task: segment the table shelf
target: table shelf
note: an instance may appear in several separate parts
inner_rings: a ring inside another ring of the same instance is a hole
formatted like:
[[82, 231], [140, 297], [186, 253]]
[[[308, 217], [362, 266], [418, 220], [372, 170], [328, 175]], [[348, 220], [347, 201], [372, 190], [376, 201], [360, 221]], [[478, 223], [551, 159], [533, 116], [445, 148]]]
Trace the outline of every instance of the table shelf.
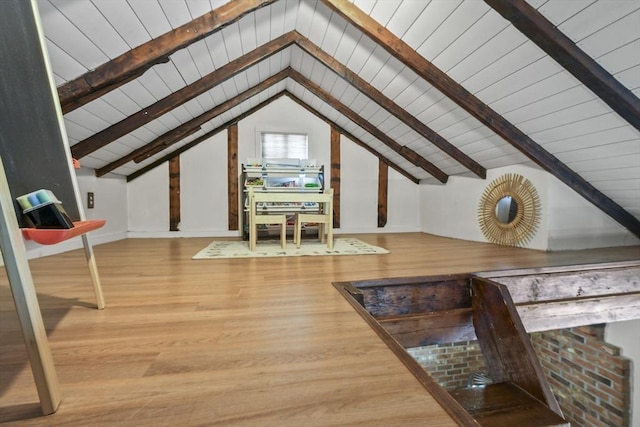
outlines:
[[90, 220], [73, 222], [74, 227], [67, 229], [54, 229], [32, 228], [23, 228], [22, 231], [23, 237], [28, 240], [31, 240], [43, 245], [52, 245], [100, 228], [107, 222], [103, 219], [97, 220]]

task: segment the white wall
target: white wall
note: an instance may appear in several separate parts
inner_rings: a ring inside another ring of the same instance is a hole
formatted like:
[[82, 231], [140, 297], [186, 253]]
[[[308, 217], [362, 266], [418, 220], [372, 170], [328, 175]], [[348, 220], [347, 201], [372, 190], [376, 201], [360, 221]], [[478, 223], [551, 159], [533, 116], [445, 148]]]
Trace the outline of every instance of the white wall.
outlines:
[[487, 171], [487, 180], [464, 177], [450, 177], [446, 185], [420, 185], [421, 221], [422, 232], [473, 241], [488, 242], [478, 226], [477, 213], [478, 205], [483, 192], [491, 181], [507, 173], [517, 173], [530, 180], [535, 187], [541, 200], [541, 219], [537, 232], [524, 247], [540, 250], [567, 250], [629, 245], [639, 245], [640, 241], [627, 230], [553, 176], [541, 170], [524, 166], [512, 166]]
[[148, 233], [157, 233], [156, 236], [169, 232], [169, 186], [168, 163], [164, 163], [130, 182], [127, 185], [128, 221], [129, 237], [154, 237]]
[[228, 231], [228, 216], [227, 153], [227, 132], [223, 131], [206, 141], [187, 151], [180, 156], [181, 174], [180, 186], [181, 206], [181, 221], [178, 227], [182, 236], [237, 236], [238, 232]]
[[540, 221], [538, 231], [525, 247], [541, 250], [547, 250], [547, 216], [546, 211], [547, 199], [546, 172], [523, 166], [510, 167], [488, 170], [486, 180], [458, 176], [450, 177], [446, 185], [420, 185], [421, 227], [423, 232], [443, 236], [473, 241], [488, 242], [478, 225], [477, 214], [478, 206], [483, 192], [488, 185], [495, 179], [507, 173], [517, 173], [528, 179], [535, 186], [542, 201]]
[[415, 184], [399, 173], [390, 168], [388, 175], [389, 186], [388, 187], [388, 201], [387, 224], [383, 230], [386, 232], [416, 232], [421, 231], [420, 224], [420, 186]]
[[633, 245], [639, 245], [640, 241], [633, 234], [585, 199], [556, 178], [549, 175], [548, 183], [549, 189], [549, 246], [549, 250], [564, 250]]
[[[163, 165], [128, 183], [129, 222], [129, 237], [140, 237], [241, 236], [241, 231], [228, 231], [227, 170], [227, 132], [222, 132], [181, 155], [181, 220], [178, 232], [168, 232], [169, 203], [168, 198], [168, 165]], [[419, 186], [392, 170], [389, 173], [388, 219], [386, 228], [377, 228], [377, 200], [378, 158], [344, 137], [341, 141], [341, 226], [336, 233], [347, 233], [420, 231], [419, 198]], [[325, 185], [329, 186], [330, 172], [330, 126], [284, 96], [239, 123], [238, 128], [238, 170], [250, 158], [260, 157], [259, 133], [263, 131], [307, 133], [309, 138], [309, 158], [316, 159], [317, 164], [325, 166]]]
[[340, 198], [340, 231], [347, 233], [362, 233], [378, 231], [377, 224], [378, 163], [378, 159], [346, 138], [341, 137], [340, 148], [341, 155]]
[[361, 233], [394, 232], [420, 232], [420, 219], [419, 186], [389, 167], [388, 177], [388, 200], [387, 223], [384, 228], [377, 228], [377, 204], [379, 165], [379, 159], [345, 137], [341, 136], [341, 202], [340, 232], [347, 234]]
[[631, 427], [640, 427], [640, 319], [627, 321], [611, 323], [606, 325], [605, 332], [605, 341], [621, 348], [622, 355], [632, 360], [632, 389], [631, 404], [632, 412]]
[[260, 157], [259, 132], [264, 131], [301, 133], [308, 133], [309, 148], [308, 157], [316, 160], [318, 165], [324, 165], [328, 173], [330, 158], [330, 128], [326, 123], [298, 105], [287, 97], [282, 97], [243, 120], [239, 123], [238, 132], [239, 145], [238, 150], [239, 163], [245, 163], [248, 157]]
[[[487, 242], [478, 225], [477, 211], [482, 192], [491, 181], [506, 173], [517, 173], [532, 181], [543, 203], [539, 230], [525, 247], [541, 250], [581, 249], [607, 246], [640, 244], [639, 240], [592, 205], [549, 174], [534, 167], [516, 166], [488, 170], [486, 180], [466, 177], [451, 177], [446, 185], [416, 185], [391, 169], [389, 174], [388, 219], [386, 228], [377, 228], [377, 193], [378, 159], [345, 137], [341, 137], [341, 223], [337, 233], [395, 232], [423, 231], [427, 233], [474, 241]], [[168, 166], [164, 164], [128, 184], [129, 237], [241, 236], [241, 231], [228, 231], [227, 204], [227, 133], [222, 132], [181, 155], [181, 220], [179, 232], [168, 232]], [[309, 137], [309, 156], [325, 167], [326, 184], [329, 184], [330, 162], [330, 126], [285, 96], [238, 123], [238, 168], [250, 158], [260, 157], [259, 132], [264, 131], [308, 133]]]
[[[96, 178], [93, 170], [81, 170], [77, 173], [80, 196], [82, 202], [84, 211], [87, 219], [105, 219], [106, 223], [104, 227], [90, 233], [92, 238], [96, 243], [123, 239], [126, 238], [126, 233], [128, 229], [128, 218], [126, 210], [127, 204], [127, 185], [126, 180], [123, 176], [109, 175], [100, 178]], [[89, 209], [87, 203], [87, 192], [94, 192], [94, 208]]]

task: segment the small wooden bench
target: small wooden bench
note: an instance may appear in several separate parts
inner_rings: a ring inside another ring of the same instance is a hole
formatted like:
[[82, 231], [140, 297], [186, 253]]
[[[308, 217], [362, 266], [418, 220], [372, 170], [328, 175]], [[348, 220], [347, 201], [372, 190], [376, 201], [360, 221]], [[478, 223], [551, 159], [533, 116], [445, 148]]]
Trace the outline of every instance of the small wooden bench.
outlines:
[[259, 224], [279, 224], [281, 229], [281, 246], [284, 250], [286, 247], [286, 238], [287, 216], [284, 214], [257, 214], [257, 203], [264, 202], [268, 200], [264, 193], [255, 193], [252, 188], [250, 188], [249, 195], [250, 218], [249, 231], [249, 244], [250, 250], [254, 251], [257, 243], [258, 227]]

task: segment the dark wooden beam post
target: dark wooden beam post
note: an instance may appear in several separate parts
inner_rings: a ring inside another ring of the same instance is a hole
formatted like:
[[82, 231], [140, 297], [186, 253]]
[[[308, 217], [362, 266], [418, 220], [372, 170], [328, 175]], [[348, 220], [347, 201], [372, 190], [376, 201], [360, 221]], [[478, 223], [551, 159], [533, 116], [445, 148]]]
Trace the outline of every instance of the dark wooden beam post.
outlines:
[[331, 10], [366, 35], [422, 78], [427, 81], [461, 107], [545, 170], [553, 175], [626, 228], [636, 236], [640, 237], [640, 221], [626, 210], [604, 194], [507, 120], [419, 54], [399, 38], [347, 0], [322, 0]]
[[138, 77], [155, 64], [168, 62], [170, 55], [175, 52], [222, 29], [226, 26], [237, 21], [244, 16], [277, 0], [235, 0], [217, 8], [187, 23], [141, 45], [105, 63], [75, 79], [67, 82], [58, 87], [58, 93], [62, 109], [65, 114], [72, 111]]
[[330, 145], [331, 143], [330, 152], [330, 160], [331, 164], [330, 177], [330, 185], [333, 190], [333, 228], [340, 228], [340, 195], [341, 181], [340, 174], [341, 166], [340, 143], [340, 132], [332, 126], [331, 128]]
[[379, 160], [378, 192], [378, 214], [377, 223], [379, 228], [382, 228], [386, 226], [387, 220], [388, 194], [388, 165]]
[[229, 230], [238, 230], [238, 202], [239, 204], [238, 193], [239, 184], [238, 179], [238, 126], [236, 122], [227, 129], [228, 151], [228, 224]]
[[170, 226], [170, 231], [179, 231], [179, 226], [181, 218], [180, 182], [180, 156], [177, 156], [169, 161], [169, 208], [170, 216], [169, 220]]
[[514, 303], [506, 286], [489, 280], [472, 277], [470, 287], [472, 300], [473, 322], [477, 338], [486, 362], [490, 378], [496, 383], [505, 382], [512, 382], [545, 404], [554, 412], [561, 416], [561, 411], [558, 403], [552, 392]]

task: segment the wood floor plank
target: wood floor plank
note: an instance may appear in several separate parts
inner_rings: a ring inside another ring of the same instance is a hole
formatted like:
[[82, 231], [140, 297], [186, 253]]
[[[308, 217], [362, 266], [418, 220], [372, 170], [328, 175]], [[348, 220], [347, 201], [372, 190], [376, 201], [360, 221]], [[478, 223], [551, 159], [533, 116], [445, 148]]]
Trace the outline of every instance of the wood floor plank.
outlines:
[[212, 260], [190, 260], [192, 256], [213, 239], [129, 239], [94, 247], [108, 308], [96, 311], [91, 283], [82, 251], [75, 251], [30, 261], [31, 268], [61, 385], [63, 401], [57, 413], [41, 418], [33, 381], [4, 270], [0, 276], [0, 422], [10, 426], [256, 426], [452, 426], [456, 424], [334, 288], [331, 282], [456, 273], [635, 259], [640, 258], [640, 247], [631, 247], [552, 253], [461, 241], [418, 233], [357, 235], [361, 240], [391, 250], [389, 255]]

